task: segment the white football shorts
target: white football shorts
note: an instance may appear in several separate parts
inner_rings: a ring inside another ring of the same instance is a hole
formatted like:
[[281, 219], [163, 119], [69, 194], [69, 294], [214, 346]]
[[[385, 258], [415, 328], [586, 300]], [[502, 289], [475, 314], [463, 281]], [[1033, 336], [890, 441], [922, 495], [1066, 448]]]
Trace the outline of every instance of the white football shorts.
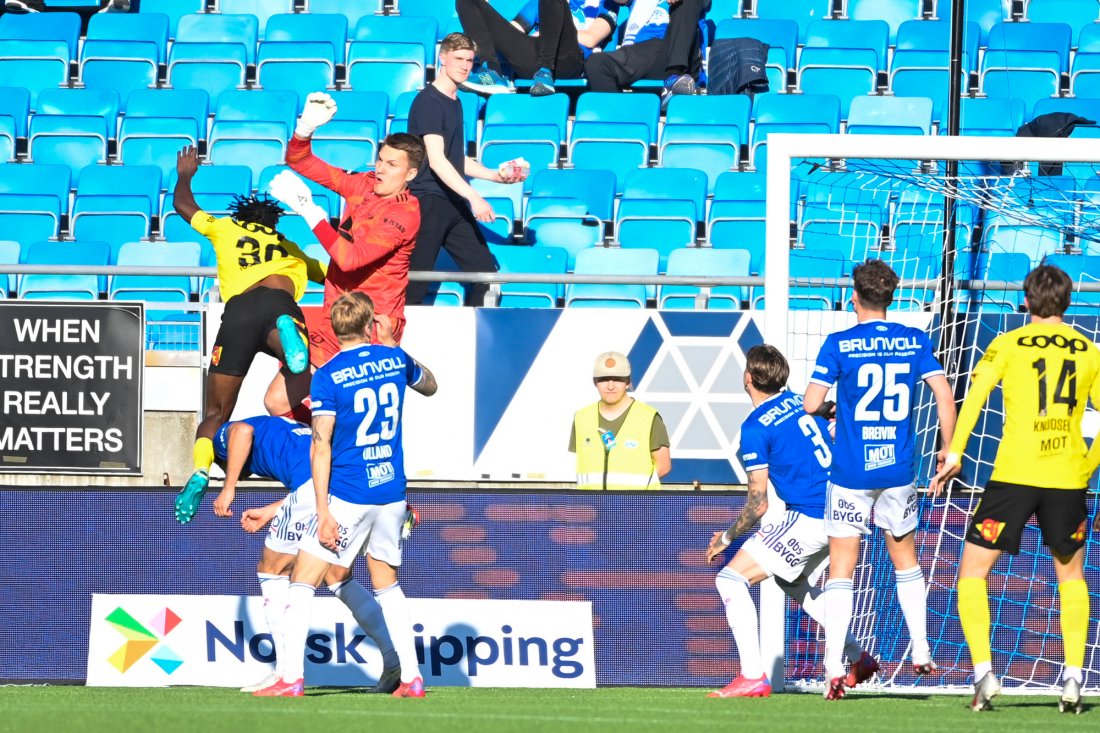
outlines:
[[849, 489], [829, 482], [827, 490], [825, 528], [827, 535], [831, 537], [853, 537], [870, 533], [870, 522], [873, 510], [874, 525], [890, 533], [897, 539], [915, 530], [918, 523], [918, 505], [915, 484], [882, 489], [864, 490]]
[[333, 564], [349, 568], [360, 551], [393, 566], [401, 566], [401, 531], [404, 521], [406, 500], [383, 505], [364, 505], [354, 504], [330, 495], [329, 500], [330, 513], [339, 525], [337, 542], [338, 551], [334, 552], [322, 546], [317, 538], [317, 514], [313, 514], [302, 536], [299, 549]]
[[823, 520], [809, 517], [797, 511], [787, 510], [770, 521], [766, 518], [760, 529], [745, 542], [742, 548], [769, 574], [791, 583], [828, 558], [828, 541]]
[[271, 523], [265, 542], [265, 546], [275, 552], [290, 555], [296, 555], [303, 532], [315, 514], [315, 494], [312, 478], [295, 490], [288, 493]]

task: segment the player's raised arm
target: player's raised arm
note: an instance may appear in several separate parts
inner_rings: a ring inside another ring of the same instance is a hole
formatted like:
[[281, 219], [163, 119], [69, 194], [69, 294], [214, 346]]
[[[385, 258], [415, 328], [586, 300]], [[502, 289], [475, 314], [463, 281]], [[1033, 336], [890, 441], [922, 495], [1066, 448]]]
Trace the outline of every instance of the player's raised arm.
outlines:
[[191, 186], [191, 182], [198, 169], [199, 165], [197, 149], [192, 146], [186, 146], [177, 154], [177, 180], [173, 193], [173, 204], [175, 211], [189, 223], [200, 209], [194, 197]]
[[243, 422], [234, 422], [227, 427], [228, 436], [224, 486], [214, 503], [214, 513], [220, 517], [231, 517], [233, 513], [230, 507], [235, 497], [235, 487], [252, 448], [254, 436], [254, 429], [250, 424]]
[[716, 558], [737, 538], [752, 528], [766, 512], [768, 508], [768, 497], [767, 493], [768, 479], [768, 471], [766, 467], [749, 472], [748, 477], [748, 493], [745, 505], [732, 525], [723, 532], [714, 532], [707, 551], [707, 563], [711, 562]]

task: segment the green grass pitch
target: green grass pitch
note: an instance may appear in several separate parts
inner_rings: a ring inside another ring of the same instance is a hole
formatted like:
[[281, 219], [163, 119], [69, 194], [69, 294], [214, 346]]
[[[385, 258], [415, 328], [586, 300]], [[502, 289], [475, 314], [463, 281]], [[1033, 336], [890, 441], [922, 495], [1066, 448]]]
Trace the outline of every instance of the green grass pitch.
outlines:
[[831, 733], [863, 730], [968, 733], [1018, 731], [1095, 731], [1100, 729], [1100, 709], [1087, 710], [1080, 716], [1058, 714], [1056, 697], [1000, 696], [993, 711], [977, 714], [968, 709], [969, 695], [895, 695], [878, 691], [854, 693], [842, 701], [826, 702], [814, 694], [784, 694], [765, 699], [706, 699], [706, 690], [677, 688], [606, 688], [591, 690], [462, 689], [432, 688], [424, 700], [402, 700], [340, 688], [311, 688], [304, 699], [258, 699], [232, 690], [205, 688], [142, 689], [22, 686], [0, 688], [0, 731], [38, 732], [121, 733], [140, 731], [201, 733], [316, 733], [320, 731], [430, 731], [463, 732], [592, 730], [597, 731], [692, 731], [721, 730]]

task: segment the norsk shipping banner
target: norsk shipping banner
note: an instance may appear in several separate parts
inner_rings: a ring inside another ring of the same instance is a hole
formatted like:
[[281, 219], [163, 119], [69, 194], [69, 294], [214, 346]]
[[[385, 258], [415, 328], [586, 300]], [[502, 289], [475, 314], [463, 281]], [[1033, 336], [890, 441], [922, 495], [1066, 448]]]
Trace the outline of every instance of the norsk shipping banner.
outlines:
[[[92, 594], [87, 679], [88, 686], [151, 687], [177, 685], [239, 687], [257, 682], [271, 672], [274, 660], [271, 637], [266, 630], [261, 596], [119, 595]], [[408, 603], [421, 674], [427, 685], [476, 687], [595, 688], [592, 604], [586, 601], [531, 601], [410, 598]], [[381, 654], [338, 599], [326, 597], [314, 599], [306, 648], [305, 682], [311, 686], [373, 686], [382, 672]]]
[[144, 348], [144, 309], [141, 303], [61, 303], [15, 300], [0, 302], [0, 472], [141, 475]]

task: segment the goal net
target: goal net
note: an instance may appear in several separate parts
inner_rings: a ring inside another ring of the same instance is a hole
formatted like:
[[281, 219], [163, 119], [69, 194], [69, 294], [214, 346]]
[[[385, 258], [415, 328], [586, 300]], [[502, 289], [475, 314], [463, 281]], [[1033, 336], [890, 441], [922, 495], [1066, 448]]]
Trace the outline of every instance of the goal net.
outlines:
[[[791, 386], [803, 390], [823, 340], [830, 333], [854, 325], [849, 277], [855, 264], [871, 257], [886, 260], [903, 279], [888, 317], [925, 330], [935, 346], [960, 400], [967, 392], [970, 371], [997, 334], [1024, 324], [1022, 280], [1040, 260], [1059, 265], [1081, 286], [1066, 319], [1094, 340], [1099, 340], [1100, 286], [1100, 140], [1061, 140], [833, 135], [771, 135], [768, 140], [767, 243], [765, 261], [766, 341], [783, 346], [792, 366]], [[864, 542], [855, 580], [855, 611], [851, 631], [882, 662], [878, 685], [929, 692], [972, 684], [971, 663], [958, 618], [956, 588], [958, 564], [968, 520], [989, 477], [1001, 433], [1003, 410], [999, 388], [991, 397], [969, 443], [962, 476], [946, 498], [923, 498], [915, 542], [928, 585], [928, 636], [939, 671], [919, 679], [911, 673], [909, 635], [898, 603], [893, 569], [879, 532]], [[1062, 660], [1057, 590], [1050, 558], [1033, 523], [1025, 531], [1020, 555], [1003, 557], [989, 579], [993, 664], [1007, 692], [1061, 689]], [[788, 685], [822, 685], [823, 632], [790, 602], [783, 630], [784, 672]], [[1091, 617], [1085, 663], [1085, 688], [1100, 690], [1100, 537], [1089, 538], [1085, 569], [1091, 597]], [[933, 472], [939, 437], [933, 396], [925, 387], [914, 397], [919, 487], [925, 488]], [[1100, 419], [1091, 406], [1083, 424], [1087, 439], [1095, 435]], [[1095, 475], [1089, 501], [1090, 521], [1097, 509]]]

